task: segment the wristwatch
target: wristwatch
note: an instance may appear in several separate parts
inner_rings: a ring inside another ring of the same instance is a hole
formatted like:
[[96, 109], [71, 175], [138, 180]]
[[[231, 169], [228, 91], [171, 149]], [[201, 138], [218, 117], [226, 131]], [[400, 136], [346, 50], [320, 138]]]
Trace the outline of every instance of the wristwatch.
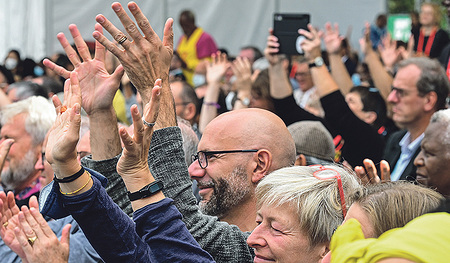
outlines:
[[245, 106], [249, 106], [250, 102], [250, 99], [246, 97], [244, 98], [237, 98], [236, 101], [241, 101], [241, 103]]
[[323, 65], [324, 65], [324, 61], [322, 57], [316, 57], [312, 63], [309, 63], [309, 68], [315, 67], [319, 67]]
[[138, 191], [132, 193], [128, 191], [127, 193], [130, 200], [131, 201], [133, 201], [151, 196], [160, 191], [163, 189], [163, 184], [161, 181], [157, 180], [144, 187]]

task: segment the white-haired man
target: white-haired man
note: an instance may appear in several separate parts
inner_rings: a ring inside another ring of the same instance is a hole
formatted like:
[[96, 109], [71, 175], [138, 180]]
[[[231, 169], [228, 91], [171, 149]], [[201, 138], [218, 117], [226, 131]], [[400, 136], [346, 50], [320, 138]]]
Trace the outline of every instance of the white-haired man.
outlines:
[[10, 138], [15, 140], [10, 150], [1, 173], [1, 184], [5, 191], [13, 191], [18, 205], [28, 204], [28, 199], [33, 195], [38, 195], [40, 187], [39, 182], [39, 173], [34, 167], [41, 153], [41, 147], [47, 132], [53, 124], [56, 116], [52, 103], [43, 97], [34, 96], [29, 98], [9, 105], [2, 108], [0, 121], [1, 125], [1, 141]]

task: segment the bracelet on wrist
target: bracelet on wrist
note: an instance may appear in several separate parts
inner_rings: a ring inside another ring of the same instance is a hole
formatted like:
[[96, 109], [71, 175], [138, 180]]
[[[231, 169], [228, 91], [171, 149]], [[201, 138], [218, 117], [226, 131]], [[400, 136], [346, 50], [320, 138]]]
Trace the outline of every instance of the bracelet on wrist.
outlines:
[[222, 108], [221, 107], [218, 103], [214, 102], [203, 102], [204, 105], [209, 106], [213, 106], [217, 108], [218, 109]]
[[158, 180], [155, 181], [149, 184], [138, 191], [132, 193], [129, 191], [127, 192], [128, 198], [129, 196], [130, 201], [134, 201], [148, 197], [149, 197], [157, 193], [163, 189], [163, 187], [164, 187], [162, 182]]
[[64, 195], [72, 195], [77, 193], [84, 189], [89, 183], [92, 178], [91, 174], [88, 172], [87, 172], [89, 176], [89, 177], [86, 183], [78, 189], [74, 191], [70, 192], [62, 192], [61, 188], [60, 187], [60, 192]]
[[82, 175], [84, 174], [85, 170], [82, 166], [81, 169], [76, 173], [68, 177], [65, 177], [60, 179], [55, 176], [57, 175], [54, 175], [54, 181], [57, 183], [68, 183], [72, 182], [77, 179]]

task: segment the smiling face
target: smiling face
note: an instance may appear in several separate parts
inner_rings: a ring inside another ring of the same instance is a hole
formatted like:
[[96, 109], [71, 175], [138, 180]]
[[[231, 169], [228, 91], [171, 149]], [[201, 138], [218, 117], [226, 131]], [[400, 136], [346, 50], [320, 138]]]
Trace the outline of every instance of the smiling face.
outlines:
[[422, 184], [436, 189], [441, 194], [448, 197], [450, 196], [450, 149], [448, 129], [445, 122], [441, 123], [433, 122], [427, 127], [424, 138], [421, 143], [421, 150], [414, 162], [414, 163], [417, 168], [417, 181]]
[[[205, 214], [217, 216], [220, 218], [228, 214], [234, 208], [251, 200], [255, 187], [251, 181], [248, 170], [248, 162], [252, 157], [254, 153], [226, 153], [222, 154], [215, 154], [207, 156], [208, 165], [205, 169], [201, 168], [198, 161], [194, 161], [189, 167], [189, 173], [192, 179], [197, 180], [200, 195], [202, 199], [200, 203], [200, 207]], [[221, 121], [213, 123], [206, 128], [198, 145], [198, 151], [210, 151], [239, 150], [246, 147], [237, 141], [238, 135], [235, 130], [229, 128], [231, 124], [227, 121]]]
[[325, 250], [324, 246], [319, 245], [311, 247], [310, 242], [304, 231], [301, 229], [300, 224], [296, 210], [286, 204], [279, 206], [270, 206], [263, 204], [261, 208], [258, 210], [256, 219], [258, 226], [252, 232], [247, 241], [248, 245], [255, 249], [255, 255], [254, 262], [284, 262], [282, 263], [299, 262], [300, 258], [302, 262], [319, 262], [323, 256]]

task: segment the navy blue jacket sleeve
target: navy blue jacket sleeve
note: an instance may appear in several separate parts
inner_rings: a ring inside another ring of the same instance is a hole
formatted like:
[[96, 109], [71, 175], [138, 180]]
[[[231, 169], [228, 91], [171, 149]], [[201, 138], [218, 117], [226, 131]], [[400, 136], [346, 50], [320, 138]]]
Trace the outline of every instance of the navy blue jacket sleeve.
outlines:
[[136, 231], [152, 249], [156, 262], [214, 262], [213, 258], [199, 246], [187, 229], [185, 224], [182, 221], [182, 215], [173, 204], [173, 200], [166, 198], [156, 203], [148, 205], [138, 210], [134, 214], [134, 220], [136, 224]]

